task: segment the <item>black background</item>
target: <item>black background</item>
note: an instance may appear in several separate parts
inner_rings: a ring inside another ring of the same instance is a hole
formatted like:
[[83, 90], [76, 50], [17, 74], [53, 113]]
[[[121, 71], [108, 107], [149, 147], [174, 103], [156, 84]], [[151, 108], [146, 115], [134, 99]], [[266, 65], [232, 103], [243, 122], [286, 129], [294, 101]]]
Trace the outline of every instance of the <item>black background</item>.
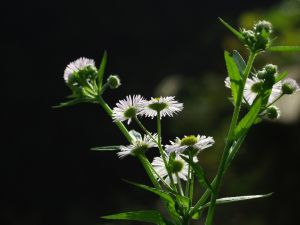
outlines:
[[[257, 8], [262, 9], [272, 6], [276, 1], [169, 1], [84, 1], [23, 1], [7, 2], [2, 6], [1, 21], [2, 84], [3, 98], [1, 110], [4, 114], [2, 125], [1, 172], [1, 207], [0, 218], [6, 225], [68, 225], [105, 224], [99, 219], [100, 215], [115, 212], [121, 209], [129, 209], [130, 204], [151, 208], [150, 202], [155, 201], [155, 197], [139, 191], [122, 182], [120, 178], [129, 178], [147, 183], [145, 174], [134, 159], [118, 160], [115, 154], [88, 151], [91, 146], [109, 145], [126, 142], [104, 113], [97, 105], [81, 105], [58, 110], [50, 107], [64, 100], [64, 96], [69, 94], [62, 77], [65, 66], [70, 62], [81, 56], [93, 58], [99, 63], [104, 50], [108, 50], [109, 58], [107, 74], [115, 73], [120, 75], [124, 84], [121, 89], [107, 95], [108, 102], [112, 104], [127, 94], [136, 92], [150, 97], [154, 88], [162, 78], [170, 74], [179, 73], [188, 77], [199, 76], [198, 72], [210, 70], [224, 72], [222, 57], [223, 51], [220, 41], [226, 31], [216, 19], [220, 16], [234, 24], [236, 17], [246, 10]], [[276, 177], [283, 168], [279, 165], [270, 182], [274, 187], [280, 182]], [[293, 172], [290, 178], [295, 185], [299, 173]], [[297, 218], [294, 204], [287, 215], [292, 215]], [[267, 214], [271, 221], [276, 221], [272, 216], [272, 212], [269, 208]], [[291, 192], [285, 189], [281, 192]], [[275, 205], [281, 203], [273, 201]]]

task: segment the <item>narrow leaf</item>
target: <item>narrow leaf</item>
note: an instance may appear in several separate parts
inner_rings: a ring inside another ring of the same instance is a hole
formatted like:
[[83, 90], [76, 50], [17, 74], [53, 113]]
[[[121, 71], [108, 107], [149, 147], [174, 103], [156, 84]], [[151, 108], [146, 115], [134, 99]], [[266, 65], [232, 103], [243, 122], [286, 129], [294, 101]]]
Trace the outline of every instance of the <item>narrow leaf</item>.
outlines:
[[[255, 199], [268, 197], [272, 195], [274, 193], [267, 193], [269, 194], [257, 195], [241, 196], [233, 197], [229, 197], [221, 198], [216, 200], [216, 204], [227, 204], [229, 203], [243, 201]], [[210, 206], [210, 202], [202, 206], [202, 209]]]
[[246, 69], [246, 64], [243, 58], [237, 50], [233, 50], [233, 58], [235, 62], [238, 67], [239, 73], [242, 77], [243, 75], [245, 67]]
[[261, 96], [257, 96], [256, 100], [254, 102], [251, 107], [249, 111], [241, 120], [235, 130], [235, 134], [238, 138], [239, 137], [249, 129], [253, 124], [256, 120], [261, 108], [263, 100]]
[[116, 151], [120, 150], [120, 146], [103, 146], [99, 147], [95, 147], [91, 148], [91, 150], [98, 151]]
[[285, 78], [288, 74], [288, 72], [286, 71], [282, 73], [277, 76], [275, 82], [276, 83]]
[[148, 210], [150, 211], [144, 211], [126, 212], [117, 214], [109, 215], [101, 217], [101, 218], [105, 219], [122, 220], [131, 220], [136, 221], [145, 222], [162, 225], [167, 225], [166, 221], [164, 219], [159, 212], [152, 210]]
[[107, 52], [105, 51], [103, 55], [102, 59], [98, 72], [98, 86], [100, 91], [102, 86], [103, 81], [103, 77], [104, 75], [105, 69], [107, 62]]
[[299, 52], [300, 50], [300, 46], [273, 46], [269, 48], [268, 47], [268, 51], [275, 52]]
[[224, 54], [227, 70], [230, 80], [230, 85], [232, 93], [234, 104], [236, 104], [237, 98], [239, 91], [242, 86], [242, 82], [238, 67], [234, 60], [226, 50], [224, 53]]
[[231, 31], [238, 39], [243, 40], [244, 40], [244, 38], [242, 34], [226, 22], [222, 19], [220, 17], [219, 19], [223, 25]]
[[55, 106], [52, 107], [54, 108], [60, 108], [74, 105], [82, 102], [85, 102], [81, 99], [76, 98], [76, 99], [71, 100], [67, 102], [60, 103], [59, 105]]
[[199, 183], [205, 187], [213, 192], [215, 192], [214, 191], [205, 175], [205, 173], [202, 167], [198, 164], [194, 162], [188, 158], [184, 156], [181, 156], [186, 162], [190, 164], [190, 165], [194, 171], [197, 179]]

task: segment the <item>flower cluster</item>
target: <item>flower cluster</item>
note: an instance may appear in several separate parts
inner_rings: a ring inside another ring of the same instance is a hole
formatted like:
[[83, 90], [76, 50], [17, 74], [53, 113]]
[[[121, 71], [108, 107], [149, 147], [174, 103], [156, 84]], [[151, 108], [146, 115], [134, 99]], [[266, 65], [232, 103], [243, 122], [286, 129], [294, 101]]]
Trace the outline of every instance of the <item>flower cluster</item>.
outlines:
[[[277, 66], [272, 64], [267, 64], [260, 70], [258, 72], [247, 78], [244, 89], [243, 98], [243, 103], [250, 107], [253, 103], [259, 94], [261, 94], [263, 90], [270, 90], [270, 93], [268, 97], [265, 111], [261, 115], [265, 116], [270, 119], [276, 119], [280, 117], [280, 112], [278, 108], [273, 104], [276, 102], [284, 95], [290, 95], [300, 90], [298, 85], [296, 81], [290, 78], [283, 80], [277, 80], [279, 76]], [[231, 88], [230, 78], [228, 76], [225, 80], [225, 85], [227, 88]]]

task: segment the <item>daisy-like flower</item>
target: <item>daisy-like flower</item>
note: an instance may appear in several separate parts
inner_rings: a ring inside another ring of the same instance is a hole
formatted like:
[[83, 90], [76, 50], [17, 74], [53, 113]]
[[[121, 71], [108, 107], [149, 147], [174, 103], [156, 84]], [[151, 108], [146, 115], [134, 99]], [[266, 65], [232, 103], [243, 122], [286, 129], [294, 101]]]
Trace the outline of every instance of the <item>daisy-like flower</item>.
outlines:
[[[244, 92], [243, 96], [244, 96], [243, 102], [252, 105], [252, 104], [260, 91], [262, 86], [262, 81], [255, 76], [251, 77], [253, 78], [247, 78], [245, 85]], [[269, 97], [268, 101], [269, 105], [271, 103], [280, 96], [282, 92], [281, 89], [282, 84], [281, 81], [280, 81], [273, 85], [271, 93]], [[225, 80], [225, 85], [227, 88], [231, 88], [230, 78], [228, 76]]]
[[[186, 181], [188, 176], [188, 163], [179, 156], [181, 155], [176, 155], [174, 160], [171, 166], [170, 167], [172, 176], [175, 184], [176, 183], [178, 182], [177, 178], [177, 174], [179, 178]], [[155, 157], [152, 163], [153, 168], [159, 176], [163, 179], [164, 179], [167, 184], [170, 184], [170, 178], [168, 175], [168, 173], [163, 160], [161, 157]], [[194, 162], [198, 162], [198, 161], [197, 157], [194, 157], [193, 160]], [[166, 156], [167, 161], [169, 161], [169, 156]]]
[[[145, 153], [146, 150], [153, 147], [157, 147], [157, 143], [154, 140], [156, 140], [157, 140], [157, 135], [153, 133], [152, 137], [148, 135], [144, 135], [144, 137], [138, 137], [138, 136], [134, 139], [130, 145], [126, 146], [120, 146], [120, 151], [116, 154], [120, 157], [118, 158], [123, 158], [129, 155], [137, 156], [137, 155]], [[153, 141], [153, 137], [154, 139]]]
[[146, 100], [140, 95], [136, 95], [130, 96], [130, 95], [125, 98], [127, 99], [120, 100], [113, 109], [112, 117], [114, 121], [124, 121], [128, 120], [128, 124], [130, 124], [131, 120], [136, 116], [140, 114], [143, 108], [146, 103]]
[[183, 107], [183, 104], [176, 101], [174, 96], [167, 96], [169, 97], [150, 98], [152, 99], [148, 101], [141, 113], [141, 114], [147, 116], [145, 117], [149, 117], [153, 118], [157, 116], [159, 111], [161, 117], [169, 116], [171, 117], [181, 111], [182, 111]]
[[94, 70], [97, 71], [96, 66], [95, 68], [95, 63], [93, 59], [90, 59], [83, 57], [80, 58], [74, 61], [67, 65], [67, 66], [64, 72], [64, 79], [67, 83], [69, 80], [69, 79], [72, 75], [74, 73], [86, 68], [89, 67]]
[[192, 154], [196, 154], [205, 149], [212, 146], [214, 144], [214, 140], [213, 137], [207, 137], [203, 135], [201, 136], [202, 135], [193, 136], [195, 135], [191, 135], [189, 136], [184, 136], [184, 138], [180, 139], [177, 137], [174, 142], [172, 141], [170, 141], [171, 145], [166, 145], [166, 151], [169, 155], [170, 154], [174, 152], [178, 154], [178, 153], [182, 153], [187, 150], [190, 150], [194, 153]]

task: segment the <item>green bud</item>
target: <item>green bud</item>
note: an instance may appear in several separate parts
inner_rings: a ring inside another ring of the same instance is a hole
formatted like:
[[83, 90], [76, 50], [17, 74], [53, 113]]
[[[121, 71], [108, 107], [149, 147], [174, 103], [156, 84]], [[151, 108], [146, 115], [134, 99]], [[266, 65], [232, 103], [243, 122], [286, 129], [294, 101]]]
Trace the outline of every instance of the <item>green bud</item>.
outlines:
[[181, 170], [182, 172], [183, 166], [184, 168], [184, 164], [183, 160], [178, 160], [174, 159], [170, 164], [170, 169], [172, 173], [179, 173]]
[[110, 88], [113, 89], [117, 89], [121, 84], [121, 82], [118, 76], [116, 75], [110, 75], [107, 80], [107, 82]]
[[262, 83], [260, 82], [256, 82], [258, 83], [254, 83], [251, 87], [251, 91], [255, 93], [259, 93], [261, 91], [262, 87]]
[[287, 78], [289, 79], [285, 79], [282, 83], [282, 93], [285, 94], [290, 95], [296, 92], [297, 91], [299, 91], [299, 86], [295, 80], [293, 79]]
[[270, 64], [266, 64], [264, 68], [267, 73], [271, 75], [275, 75], [277, 73], [278, 69], [276, 65]]
[[269, 106], [271, 107], [267, 108], [266, 113], [267, 118], [272, 119], [270, 120], [278, 119], [280, 116], [280, 110], [275, 106]]
[[254, 25], [254, 30], [256, 33], [260, 33], [265, 32], [269, 34], [273, 33], [272, 32], [272, 24], [270, 22], [263, 20], [264, 21], [260, 21]]

